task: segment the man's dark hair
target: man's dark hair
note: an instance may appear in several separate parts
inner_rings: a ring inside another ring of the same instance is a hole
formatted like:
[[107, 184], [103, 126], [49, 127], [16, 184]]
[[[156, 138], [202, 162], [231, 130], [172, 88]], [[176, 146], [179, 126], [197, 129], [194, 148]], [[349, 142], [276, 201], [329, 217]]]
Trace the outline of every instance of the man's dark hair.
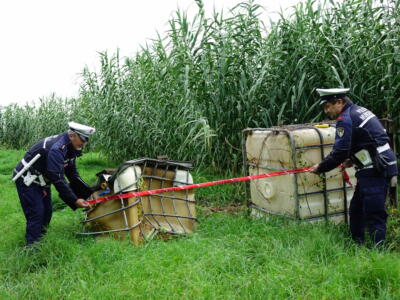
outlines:
[[327, 102], [329, 102], [333, 104], [337, 104], [335, 103], [339, 100], [342, 100], [343, 102], [343, 104], [345, 104], [351, 101], [349, 97], [346, 94], [345, 96], [338, 98], [333, 99]]

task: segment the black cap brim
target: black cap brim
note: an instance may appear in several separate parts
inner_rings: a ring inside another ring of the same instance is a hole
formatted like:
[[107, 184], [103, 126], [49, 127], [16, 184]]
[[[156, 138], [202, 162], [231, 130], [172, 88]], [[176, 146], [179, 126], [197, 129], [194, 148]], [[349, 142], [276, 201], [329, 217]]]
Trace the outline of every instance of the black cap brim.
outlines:
[[338, 99], [342, 99], [346, 96], [348, 95], [346, 94], [336, 94], [332, 95], [326, 95], [321, 97], [320, 100], [320, 105], [322, 105], [326, 103], [327, 102], [332, 102]]
[[78, 134], [78, 135], [83, 142], [88, 142], [89, 140], [89, 138], [85, 136]]
[[71, 131], [74, 131], [83, 142], [87, 143], [89, 141], [89, 137], [87, 137], [74, 130]]

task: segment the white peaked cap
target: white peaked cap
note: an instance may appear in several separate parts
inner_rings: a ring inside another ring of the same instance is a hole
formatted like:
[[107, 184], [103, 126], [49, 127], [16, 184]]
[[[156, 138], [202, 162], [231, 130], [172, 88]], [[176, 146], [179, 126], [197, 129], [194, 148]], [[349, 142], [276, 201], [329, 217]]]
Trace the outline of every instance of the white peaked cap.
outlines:
[[337, 88], [325, 89], [321, 89], [317, 88], [316, 90], [319, 94], [321, 98], [320, 100], [320, 104], [322, 104], [328, 101], [339, 97], [340, 96], [347, 95], [350, 90], [350, 88]]
[[95, 128], [91, 127], [81, 124], [74, 122], [69, 122], [68, 125], [71, 130], [84, 137], [88, 138], [96, 131]]
[[346, 94], [351, 90], [348, 88], [334, 88], [330, 89], [317, 89], [315, 90], [319, 93], [321, 97], [331, 95], [342, 94]]

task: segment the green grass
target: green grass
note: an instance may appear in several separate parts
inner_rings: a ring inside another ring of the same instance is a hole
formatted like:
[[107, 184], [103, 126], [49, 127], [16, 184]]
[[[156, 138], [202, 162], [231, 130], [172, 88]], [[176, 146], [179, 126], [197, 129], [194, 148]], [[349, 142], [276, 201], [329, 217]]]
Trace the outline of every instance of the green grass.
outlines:
[[[347, 228], [343, 225], [301, 223], [275, 217], [268, 221], [249, 219], [245, 211], [234, 213], [212, 213], [203, 206], [198, 206], [199, 222], [197, 231], [189, 236], [173, 239], [167, 242], [156, 240], [136, 248], [132, 244], [109, 239], [97, 240], [93, 238], [80, 237], [75, 234], [81, 230], [82, 211], [73, 212], [68, 208], [55, 210], [48, 234], [35, 253], [24, 250], [24, 220], [15, 189], [9, 174], [24, 151], [0, 150], [0, 224], [1, 232], [0, 255], [0, 299], [211, 299], [398, 299], [400, 295], [400, 256], [398, 252], [369, 250], [352, 246], [347, 239]], [[93, 174], [105, 167], [111, 167], [98, 153], [89, 153], [78, 160], [78, 167], [86, 181], [94, 179]], [[213, 199], [214, 192], [209, 192], [207, 204], [224, 204], [217, 199]], [[204, 180], [215, 179], [200, 171], [197, 178]], [[230, 195], [233, 191], [226, 190], [215, 197]]]

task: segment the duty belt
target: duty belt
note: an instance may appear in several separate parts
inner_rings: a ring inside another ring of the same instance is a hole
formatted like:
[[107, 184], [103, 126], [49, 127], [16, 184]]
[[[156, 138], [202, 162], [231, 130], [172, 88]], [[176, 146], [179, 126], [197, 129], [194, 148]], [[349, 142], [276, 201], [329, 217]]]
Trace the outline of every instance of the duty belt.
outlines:
[[[26, 172], [26, 173], [19, 176], [24, 179], [23, 180], [23, 181], [26, 186], [30, 186], [33, 183], [37, 184], [43, 187], [44, 187], [48, 185], [45, 180], [42, 174], [37, 171], [32, 169], [32, 168], [29, 168]], [[28, 164], [25, 160], [26, 159], [22, 159], [21, 162], [24, 167]], [[18, 172], [15, 168], [13, 172], [18, 173]]]
[[377, 147], [377, 152], [380, 153], [384, 152], [390, 149], [390, 147], [389, 143], [386, 143], [385, 145]]
[[[376, 148], [378, 154], [382, 153], [390, 149], [390, 147], [389, 143], [387, 143], [383, 145]], [[374, 166], [372, 163], [365, 166], [360, 167], [356, 166], [357, 170], [371, 169], [375, 167]], [[387, 164], [388, 166], [397, 164], [397, 161], [390, 161], [392, 162], [387, 162]]]

